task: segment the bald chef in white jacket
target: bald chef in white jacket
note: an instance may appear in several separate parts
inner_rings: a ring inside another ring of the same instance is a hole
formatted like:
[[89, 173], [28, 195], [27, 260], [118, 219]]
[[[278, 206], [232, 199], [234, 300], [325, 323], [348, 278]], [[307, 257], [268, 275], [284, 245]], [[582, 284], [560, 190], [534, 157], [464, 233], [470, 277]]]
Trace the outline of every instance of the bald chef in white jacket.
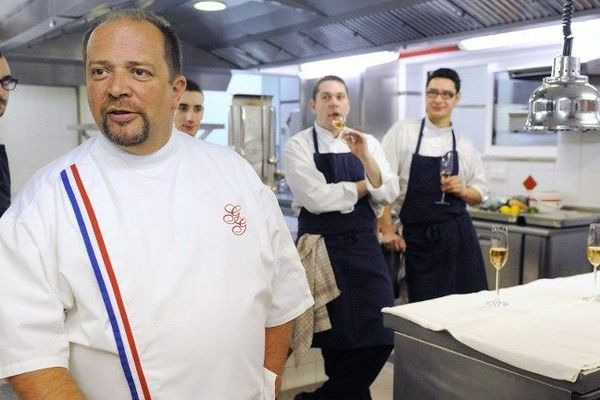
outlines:
[[21, 399], [156, 400], [275, 400], [276, 378], [281, 374], [289, 346], [292, 320], [313, 304], [300, 260], [273, 193], [262, 184], [251, 167], [234, 152], [172, 131], [173, 112], [184, 89], [179, 42], [168, 22], [141, 9], [110, 13], [88, 30], [84, 40], [86, 77], [91, 111], [102, 133], [37, 172], [0, 221], [0, 379], [7, 376]]

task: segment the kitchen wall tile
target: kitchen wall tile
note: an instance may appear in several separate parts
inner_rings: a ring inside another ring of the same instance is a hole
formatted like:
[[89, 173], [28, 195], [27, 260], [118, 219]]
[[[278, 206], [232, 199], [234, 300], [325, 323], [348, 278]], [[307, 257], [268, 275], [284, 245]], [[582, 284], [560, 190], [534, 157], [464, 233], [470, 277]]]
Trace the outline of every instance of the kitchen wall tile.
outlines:
[[494, 199], [502, 197], [506, 197], [508, 192], [507, 190], [507, 186], [506, 182], [503, 182], [497, 183], [493, 181], [488, 181], [489, 193], [490, 199]]
[[581, 172], [580, 175], [580, 184], [578, 198], [578, 202], [588, 205], [592, 205], [600, 208], [600, 185], [598, 179], [598, 174], [591, 172]]
[[487, 181], [491, 199], [492, 198], [505, 197], [507, 184], [506, 184], [508, 177], [509, 162], [502, 160], [484, 160], [483, 163]]
[[579, 199], [580, 181], [579, 183], [580, 174], [577, 172], [570, 172], [558, 171], [555, 173], [555, 177], [554, 186], [556, 191], [561, 195], [563, 203], [574, 204], [579, 204]]
[[555, 191], [555, 175], [554, 171], [538, 171], [531, 174], [536, 181], [537, 185], [534, 190], [541, 191]]
[[531, 161], [513, 161], [508, 164], [508, 169], [510, 172], [519, 173], [529, 173], [531, 170], [532, 165]]
[[573, 133], [561, 133], [558, 138], [556, 166], [556, 171], [569, 172], [578, 172], [580, 168], [581, 148], [581, 141], [582, 139], [581, 134]]
[[[581, 172], [584, 173], [590, 171], [594, 171], [597, 173], [600, 169], [600, 134], [589, 134], [582, 137], [581, 146]], [[594, 184], [591, 181], [590, 184]]]
[[554, 173], [555, 171], [556, 163], [553, 159], [553, 161], [535, 161], [531, 162], [531, 169], [532, 173], [535, 173], [539, 171], [550, 172]]

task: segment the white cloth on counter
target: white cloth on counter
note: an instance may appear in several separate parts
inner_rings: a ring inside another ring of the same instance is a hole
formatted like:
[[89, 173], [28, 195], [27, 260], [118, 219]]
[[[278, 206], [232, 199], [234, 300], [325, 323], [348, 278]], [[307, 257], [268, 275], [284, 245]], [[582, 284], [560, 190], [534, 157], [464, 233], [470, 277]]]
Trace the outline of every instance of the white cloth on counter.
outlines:
[[383, 312], [398, 316], [435, 331], [447, 330], [455, 339], [476, 350], [513, 366], [551, 378], [575, 382], [580, 372], [600, 367], [600, 347], [599, 343], [600, 321], [600, 303], [583, 301], [582, 297], [590, 294], [593, 278], [590, 273], [566, 278], [541, 279], [525, 285], [502, 289], [499, 296], [510, 305], [503, 307], [489, 307], [485, 303], [495, 298], [495, 291], [488, 291], [463, 295], [453, 295], [431, 300], [382, 309]]
[[[175, 132], [161, 149], [143, 157], [124, 152], [99, 134], [35, 174], [0, 222], [0, 378], [47, 367], [68, 367], [88, 400], [131, 400], [118, 355], [115, 339], [64, 179], [70, 181], [81, 209], [99, 265], [104, 265], [78, 187], [68, 167], [75, 163], [93, 207], [120, 290], [152, 397], [158, 399], [274, 399], [275, 375], [263, 367], [265, 352], [265, 328], [284, 324], [304, 312], [313, 302], [298, 254], [272, 191], [261, 183], [251, 166], [233, 151]], [[60, 174], [67, 167], [68, 175]]]
[[[397, 209], [401, 209], [407, 190], [411, 164], [413, 155], [416, 150], [420, 126], [422, 119], [407, 119], [394, 124], [385, 135], [382, 141], [384, 151], [392, 172], [398, 174], [400, 194], [397, 201]], [[488, 193], [488, 188], [485, 176], [483, 163], [479, 152], [470, 140], [455, 130], [456, 146], [459, 158], [459, 178], [467, 185], [478, 191], [484, 199]], [[438, 157], [452, 150], [452, 127], [442, 128], [437, 127], [426, 117], [419, 154], [425, 156]]]
[[[294, 196], [292, 208], [297, 212], [303, 207], [314, 214], [336, 211], [343, 213], [348, 213], [352, 212], [357, 201], [357, 193], [356, 184], [352, 182], [327, 183], [324, 176], [316, 167], [313, 157], [315, 151], [311, 127], [297, 133], [286, 142], [284, 153], [285, 177]], [[386, 159], [381, 145], [377, 139], [371, 135], [365, 134], [369, 151], [379, 167], [382, 181], [382, 185], [377, 188], [373, 187], [366, 176], [367, 188], [371, 196], [370, 203], [376, 215], [380, 216], [383, 211], [381, 204], [388, 204], [393, 202], [398, 194], [398, 176], [392, 172]], [[315, 121], [319, 151], [321, 153], [347, 153], [351, 150], [340, 135], [336, 138], [327, 130], [322, 128]]]

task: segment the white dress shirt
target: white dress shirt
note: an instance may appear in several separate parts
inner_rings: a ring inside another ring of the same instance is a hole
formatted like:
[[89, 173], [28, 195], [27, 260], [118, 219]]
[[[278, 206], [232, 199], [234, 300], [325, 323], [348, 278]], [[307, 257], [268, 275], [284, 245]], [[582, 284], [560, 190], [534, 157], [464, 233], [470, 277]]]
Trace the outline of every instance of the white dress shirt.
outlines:
[[[356, 183], [347, 181], [336, 183], [327, 183], [324, 175], [317, 169], [313, 157], [315, 150], [311, 127], [299, 132], [286, 142], [284, 153], [285, 177], [294, 196], [292, 207], [297, 212], [303, 207], [314, 214], [336, 211], [343, 213], [351, 213], [358, 200]], [[381, 214], [384, 204], [390, 204], [398, 196], [398, 177], [392, 172], [386, 159], [381, 144], [373, 136], [365, 134], [369, 151], [380, 169], [382, 183], [380, 187], [374, 188], [365, 175], [372, 208], [377, 216]], [[347, 153], [351, 151], [340, 134], [336, 139], [331, 132], [321, 127], [315, 121], [319, 153]]]
[[[394, 124], [385, 135], [382, 142], [385, 154], [393, 172], [398, 173], [400, 193], [396, 205], [397, 212], [402, 206], [408, 187], [412, 157], [416, 150], [419, 134], [421, 119], [407, 119]], [[469, 139], [455, 132], [456, 140], [456, 149], [458, 153], [459, 165], [459, 178], [468, 186], [478, 191], [483, 199], [487, 196], [488, 188], [485, 177], [483, 163], [480, 154]], [[452, 150], [452, 127], [439, 128], [426, 118], [419, 154], [423, 156], [438, 157]]]

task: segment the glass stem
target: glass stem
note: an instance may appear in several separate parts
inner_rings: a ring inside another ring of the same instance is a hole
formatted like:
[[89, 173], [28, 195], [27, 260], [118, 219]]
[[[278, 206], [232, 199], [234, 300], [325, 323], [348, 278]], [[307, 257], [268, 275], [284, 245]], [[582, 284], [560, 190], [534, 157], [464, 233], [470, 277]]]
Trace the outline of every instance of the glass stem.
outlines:
[[446, 192], [442, 191], [442, 195], [441, 202], [445, 202], [445, 193]]
[[496, 278], [495, 282], [496, 292], [496, 302], [499, 303], [500, 303], [499, 290], [499, 271], [500, 270], [496, 269], [496, 274], [495, 278]]
[[599, 296], [598, 289], [598, 267], [594, 267], [594, 275], [593, 288], [592, 295], [593, 297], [597, 297]]

